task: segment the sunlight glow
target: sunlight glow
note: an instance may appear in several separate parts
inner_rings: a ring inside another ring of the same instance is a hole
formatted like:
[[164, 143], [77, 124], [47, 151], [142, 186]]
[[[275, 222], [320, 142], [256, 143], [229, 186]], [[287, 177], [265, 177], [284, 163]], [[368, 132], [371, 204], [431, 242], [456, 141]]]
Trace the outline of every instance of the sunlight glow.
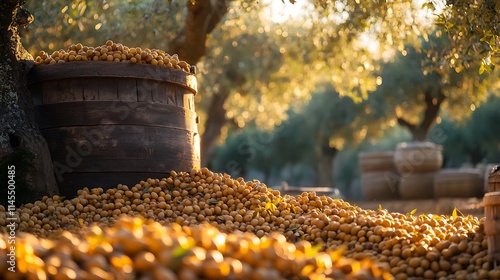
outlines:
[[293, 20], [299, 18], [305, 14], [306, 14], [307, 5], [310, 3], [306, 0], [298, 0], [293, 4], [286, 0], [284, 2], [277, 0], [264, 0], [263, 3], [267, 6], [264, 12], [267, 17], [274, 23], [283, 23], [289, 20]]

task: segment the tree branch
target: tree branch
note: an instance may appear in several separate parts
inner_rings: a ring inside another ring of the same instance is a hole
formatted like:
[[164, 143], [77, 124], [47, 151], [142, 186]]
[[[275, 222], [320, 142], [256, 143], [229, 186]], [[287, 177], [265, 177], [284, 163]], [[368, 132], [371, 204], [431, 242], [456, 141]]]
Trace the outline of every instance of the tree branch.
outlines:
[[397, 117], [397, 120], [398, 124], [407, 128], [413, 133], [414, 129], [415, 131], [416, 126], [413, 124], [412, 124], [408, 121], [402, 117]]
[[226, 0], [218, 0], [213, 8], [206, 30], [207, 34], [210, 34], [214, 29], [217, 25], [227, 13], [228, 11], [228, 4]]
[[430, 89], [425, 92], [425, 96], [424, 100], [426, 105], [424, 113], [424, 117], [419, 125], [420, 129], [427, 132], [435, 121], [439, 113], [440, 107], [442, 103], [446, 97], [442, 94], [441, 89], [438, 89], [438, 93], [437, 97], [433, 96]]
[[207, 35], [210, 34], [228, 11], [227, 0], [217, 0], [213, 6], [211, 0], [198, 0], [194, 1], [188, 0], [187, 5], [188, 14], [186, 18], [185, 27], [179, 32], [174, 40], [169, 44], [169, 52], [178, 54], [181, 59], [186, 61], [191, 64], [196, 64], [206, 53], [206, 43]]

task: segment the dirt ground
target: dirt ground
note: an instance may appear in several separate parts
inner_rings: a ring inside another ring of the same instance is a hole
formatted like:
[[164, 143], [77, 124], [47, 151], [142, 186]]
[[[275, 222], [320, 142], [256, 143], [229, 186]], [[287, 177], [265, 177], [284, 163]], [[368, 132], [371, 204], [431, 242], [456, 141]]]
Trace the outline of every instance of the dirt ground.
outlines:
[[463, 215], [473, 215], [479, 217], [484, 217], [484, 209], [482, 205], [482, 199], [478, 198], [439, 198], [441, 199], [419, 200], [399, 200], [377, 201], [349, 201], [349, 203], [353, 204], [365, 209], [378, 209], [379, 205], [391, 212], [397, 212], [405, 214], [408, 213], [414, 209], [417, 209], [415, 215], [426, 214], [442, 214], [451, 215], [454, 208], [457, 208]]

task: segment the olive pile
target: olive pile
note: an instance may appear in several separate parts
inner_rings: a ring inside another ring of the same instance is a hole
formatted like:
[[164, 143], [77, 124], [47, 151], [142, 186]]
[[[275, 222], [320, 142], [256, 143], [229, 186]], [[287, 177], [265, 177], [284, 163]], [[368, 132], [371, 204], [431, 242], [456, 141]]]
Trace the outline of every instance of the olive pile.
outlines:
[[[245, 232], [223, 233], [213, 226], [207, 224], [189, 227], [174, 223], [166, 227], [149, 220], [122, 216], [114, 226], [102, 228], [94, 224], [87, 229], [81, 229], [79, 234], [63, 232], [55, 239], [37, 239], [34, 235], [26, 234], [18, 236], [18, 271], [9, 275], [7, 271], [5, 276], [33, 279], [177, 279], [312, 279], [319, 277], [335, 279], [390, 279], [390, 275], [379, 270], [371, 260], [360, 262], [343, 257], [337, 252], [320, 252], [307, 241], [302, 241], [296, 244], [288, 243], [283, 235], [276, 233], [260, 238], [251, 233]], [[6, 271], [5, 260], [1, 261], [0, 267], [2, 272]], [[5, 245], [0, 238], [0, 249], [5, 250]]]
[[35, 65], [52, 64], [76, 61], [98, 61], [121, 62], [126, 62], [134, 64], [150, 64], [184, 71], [190, 74], [190, 66], [187, 62], [179, 60], [178, 54], [170, 55], [162, 50], [136, 47], [137, 48], [130, 48], [119, 43], [108, 40], [105, 45], [94, 47], [83, 46], [81, 43], [73, 44], [66, 50], [55, 51], [50, 55], [44, 51], [40, 51], [34, 62]]
[[[168, 178], [147, 180], [130, 187], [122, 185], [106, 190], [99, 188], [79, 190], [76, 198], [66, 199], [57, 196], [45, 198], [16, 210], [19, 217], [18, 231], [32, 233], [24, 236], [20, 243], [33, 248], [35, 262], [26, 265], [26, 274], [31, 267], [34, 272], [51, 276], [64, 266], [59, 265], [52, 272], [36, 270], [37, 264], [46, 267], [48, 259], [58, 258], [74, 262], [68, 265], [78, 275], [88, 275], [78, 271], [100, 270], [96, 275], [111, 275], [99, 279], [139, 279], [195, 279], [199, 278], [256, 279], [396, 279], [500, 279], [500, 269], [488, 269], [487, 244], [483, 228], [484, 221], [472, 216], [420, 215], [392, 213], [383, 209], [373, 210], [361, 209], [342, 200], [318, 195], [312, 192], [296, 196], [283, 195], [256, 180], [248, 182], [202, 168], [180, 173], [172, 171]], [[5, 211], [0, 205], [0, 227], [7, 223]], [[37, 241], [35, 236], [46, 238]]]

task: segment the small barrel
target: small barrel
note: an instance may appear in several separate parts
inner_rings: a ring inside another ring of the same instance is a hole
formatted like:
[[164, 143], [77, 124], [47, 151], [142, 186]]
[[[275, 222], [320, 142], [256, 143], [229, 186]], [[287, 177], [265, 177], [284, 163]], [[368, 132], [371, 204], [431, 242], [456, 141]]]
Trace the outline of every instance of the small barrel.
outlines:
[[359, 167], [361, 172], [361, 191], [365, 200], [385, 200], [398, 198], [399, 173], [398, 175], [394, 163], [394, 151], [369, 151], [367, 152], [360, 152], [358, 156]]
[[494, 192], [486, 193], [483, 199], [483, 202], [485, 214], [484, 230], [487, 237], [488, 247], [488, 260], [491, 270], [499, 265], [500, 265], [500, 191]]
[[371, 152], [360, 152], [358, 156], [359, 167], [361, 172], [363, 173], [367, 172], [395, 170], [394, 159], [394, 151], [373, 151], [375, 152], [369, 151]]
[[487, 191], [490, 192], [495, 192], [500, 191], [500, 165], [495, 165], [497, 166], [492, 166], [494, 167], [490, 169], [487, 178], [488, 176], [488, 184]]
[[414, 173], [429, 172], [433, 172], [439, 170], [442, 166], [443, 161], [442, 150], [442, 146], [431, 142], [404, 142], [398, 144], [395, 151], [394, 158], [395, 164], [399, 174], [403, 176], [410, 175]]
[[165, 178], [171, 170], [182, 171], [189, 171], [200, 164], [199, 138], [197, 126], [197, 117], [194, 106], [194, 96], [197, 92], [197, 82], [194, 75], [175, 69], [152, 65], [111, 62], [69, 62], [59, 64], [34, 66], [28, 75], [28, 85], [32, 95], [38, 125], [48, 144], [54, 166], [54, 170], [61, 195], [71, 197], [84, 186], [110, 188], [120, 184], [133, 185], [148, 178]]
[[410, 200], [417, 199], [430, 199], [434, 198], [434, 189], [433, 185], [434, 177], [435, 172], [424, 172], [422, 173], [412, 173], [405, 176], [401, 176], [399, 184], [399, 194], [402, 199]]
[[363, 198], [366, 200], [389, 200], [398, 198], [399, 180], [399, 176], [396, 171], [392, 170], [393, 171], [381, 171], [361, 173], [361, 182]]

